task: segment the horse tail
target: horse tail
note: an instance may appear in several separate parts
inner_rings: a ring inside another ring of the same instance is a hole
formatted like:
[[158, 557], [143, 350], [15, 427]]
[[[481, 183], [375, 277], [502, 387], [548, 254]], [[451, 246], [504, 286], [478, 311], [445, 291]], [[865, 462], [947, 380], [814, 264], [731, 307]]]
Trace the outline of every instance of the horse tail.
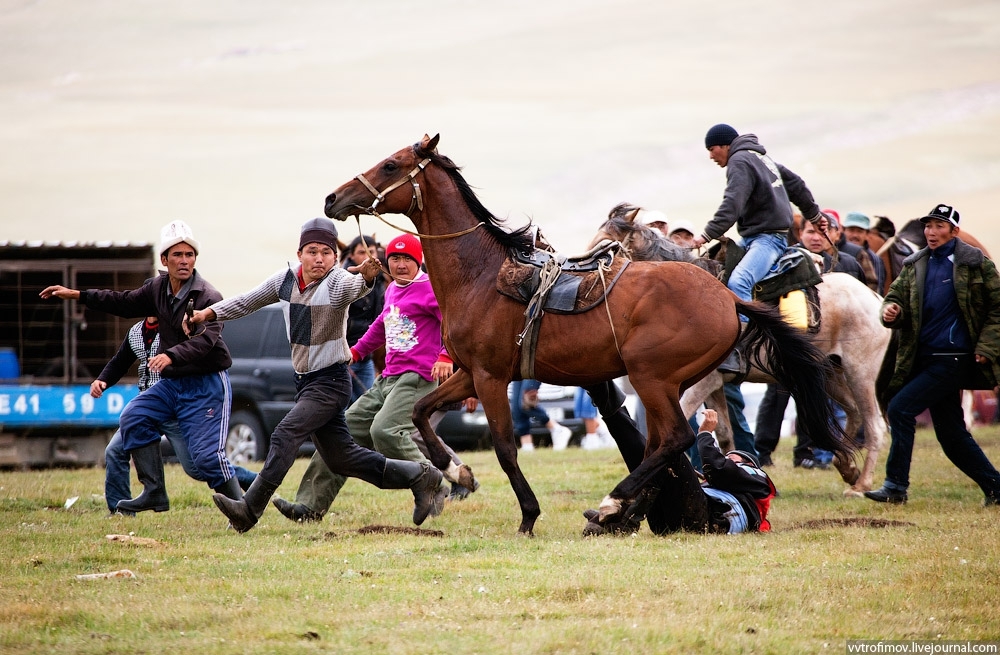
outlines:
[[736, 306], [737, 312], [749, 319], [739, 342], [756, 366], [769, 374], [795, 398], [799, 427], [817, 447], [851, 458], [858, 448], [844, 431], [837, 420], [826, 389], [826, 381], [833, 373], [833, 363], [812, 342], [806, 332], [786, 323], [777, 308], [754, 302], [750, 303], [738, 300]]

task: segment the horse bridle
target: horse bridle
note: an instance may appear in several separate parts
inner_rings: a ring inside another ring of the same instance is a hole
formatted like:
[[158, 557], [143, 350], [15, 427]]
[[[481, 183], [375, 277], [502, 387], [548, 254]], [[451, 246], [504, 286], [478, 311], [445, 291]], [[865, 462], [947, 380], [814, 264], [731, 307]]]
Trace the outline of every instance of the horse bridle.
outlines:
[[398, 180], [383, 191], [378, 190], [365, 178], [364, 174], [358, 174], [356, 178], [374, 197], [373, 203], [365, 210], [370, 214], [377, 214], [376, 207], [390, 193], [407, 182], [411, 183], [413, 190], [410, 207], [404, 214], [409, 217], [414, 208], [423, 210], [423, 202], [419, 185], [414, 178], [431, 162], [431, 158], [426, 158], [421, 161], [404, 177]]
[[387, 195], [407, 182], [411, 183], [412, 189], [411, 204], [404, 214], [409, 218], [415, 209], [423, 211], [423, 200], [419, 185], [415, 179], [433, 159], [427, 157], [422, 160], [406, 175], [398, 180], [382, 191], [375, 188], [366, 178], [363, 173], [355, 177], [374, 197], [372, 204], [363, 210], [368, 214], [377, 218], [387, 225], [402, 232], [424, 239], [443, 239], [461, 236], [470, 233], [485, 224], [481, 221], [471, 228], [459, 232], [442, 235], [435, 235], [423, 234], [400, 227], [389, 222], [377, 211], [377, 205], [384, 200]]

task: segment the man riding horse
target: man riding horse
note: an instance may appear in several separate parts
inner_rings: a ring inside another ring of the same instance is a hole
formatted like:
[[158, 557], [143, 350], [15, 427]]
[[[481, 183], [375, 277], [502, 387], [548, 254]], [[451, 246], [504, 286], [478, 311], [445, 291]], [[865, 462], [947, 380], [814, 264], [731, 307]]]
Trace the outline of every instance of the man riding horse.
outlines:
[[[802, 179], [790, 170], [772, 160], [753, 134], [739, 135], [734, 128], [726, 124], [717, 124], [708, 130], [705, 139], [710, 158], [719, 166], [726, 169], [727, 184], [722, 203], [712, 219], [693, 243], [697, 247], [720, 237], [735, 224], [742, 239], [746, 254], [732, 272], [727, 285], [741, 300], [752, 301], [752, 289], [768, 272], [788, 246], [788, 232], [793, 223], [789, 200], [795, 204], [809, 221], [820, 225], [822, 232], [826, 230], [825, 218]], [[740, 372], [739, 353], [734, 350], [719, 369], [728, 372]]]

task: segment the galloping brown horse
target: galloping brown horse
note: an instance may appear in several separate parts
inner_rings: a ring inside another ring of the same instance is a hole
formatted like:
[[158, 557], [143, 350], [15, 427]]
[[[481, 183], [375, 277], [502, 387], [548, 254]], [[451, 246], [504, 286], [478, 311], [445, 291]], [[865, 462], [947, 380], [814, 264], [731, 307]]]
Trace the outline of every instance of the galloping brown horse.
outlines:
[[[616, 523], [665, 468], [693, 443], [694, 435], [681, 410], [678, 397], [683, 390], [712, 371], [727, 357], [741, 332], [737, 313], [747, 316], [750, 340], [766, 348], [776, 377], [800, 393], [807, 408], [802, 410], [812, 439], [834, 451], [850, 452], [843, 435], [830, 431], [834, 425], [823, 387], [828, 368], [823, 355], [782, 321], [777, 311], [755, 303], [744, 303], [708, 273], [688, 263], [629, 263], [598, 308], [579, 314], [543, 314], [534, 362], [534, 378], [559, 385], [589, 386], [627, 374], [647, 410], [648, 439], [643, 461], [601, 502], [601, 523]], [[508, 476], [523, 515], [518, 532], [530, 535], [541, 508], [519, 467], [506, 386], [520, 376], [518, 335], [524, 326], [525, 306], [497, 292], [498, 271], [513, 250], [532, 250], [532, 235], [527, 227], [510, 232], [479, 201], [452, 161], [436, 152], [438, 136], [420, 142], [400, 150], [331, 193], [326, 200], [326, 216], [341, 220], [362, 213], [389, 212], [408, 215], [422, 238], [426, 267], [442, 312], [445, 344], [460, 371], [416, 404], [414, 421], [428, 445], [433, 463], [444, 471], [451, 461], [427, 419], [435, 408], [475, 395], [480, 399], [490, 426], [498, 461]]]

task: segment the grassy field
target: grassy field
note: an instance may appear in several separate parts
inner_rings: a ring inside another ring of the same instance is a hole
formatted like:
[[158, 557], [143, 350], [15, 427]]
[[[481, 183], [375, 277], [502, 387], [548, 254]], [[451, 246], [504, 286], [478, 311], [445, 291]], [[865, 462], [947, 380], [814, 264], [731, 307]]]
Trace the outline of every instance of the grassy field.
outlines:
[[[410, 527], [411, 495], [406, 491], [381, 491], [357, 481], [350, 482], [323, 524], [296, 525], [270, 507], [256, 528], [244, 536], [227, 529], [204, 486], [187, 478], [176, 464], [167, 468], [172, 511], [129, 518], [105, 516], [102, 469], [0, 472], [0, 652], [5, 653], [341, 653], [780, 653], [845, 652], [846, 639], [995, 639], [1000, 633], [1000, 509], [981, 507], [982, 493], [947, 461], [930, 433], [919, 433], [909, 504], [899, 507], [840, 497], [843, 486], [833, 472], [792, 469], [789, 442], [783, 442], [772, 474], [781, 492], [770, 514], [775, 531], [765, 535], [656, 537], [646, 530], [627, 538], [581, 538], [581, 509], [595, 506], [625, 471], [616, 453], [540, 450], [520, 458], [544, 510], [532, 540], [515, 536], [519, 515], [513, 494], [491, 451], [466, 454], [483, 487], [466, 501], [452, 504], [420, 534], [366, 534], [359, 530], [370, 525]], [[1000, 461], [1000, 429], [980, 428], [975, 433], [994, 462]], [[76, 575], [125, 570], [136, 573], [133, 579], [77, 580]], [[298, 461], [279, 492], [291, 498], [306, 461]], [[108, 540], [109, 534], [128, 534], [156, 541], [145, 546]], [[67, 498], [80, 497], [66, 510]]]

